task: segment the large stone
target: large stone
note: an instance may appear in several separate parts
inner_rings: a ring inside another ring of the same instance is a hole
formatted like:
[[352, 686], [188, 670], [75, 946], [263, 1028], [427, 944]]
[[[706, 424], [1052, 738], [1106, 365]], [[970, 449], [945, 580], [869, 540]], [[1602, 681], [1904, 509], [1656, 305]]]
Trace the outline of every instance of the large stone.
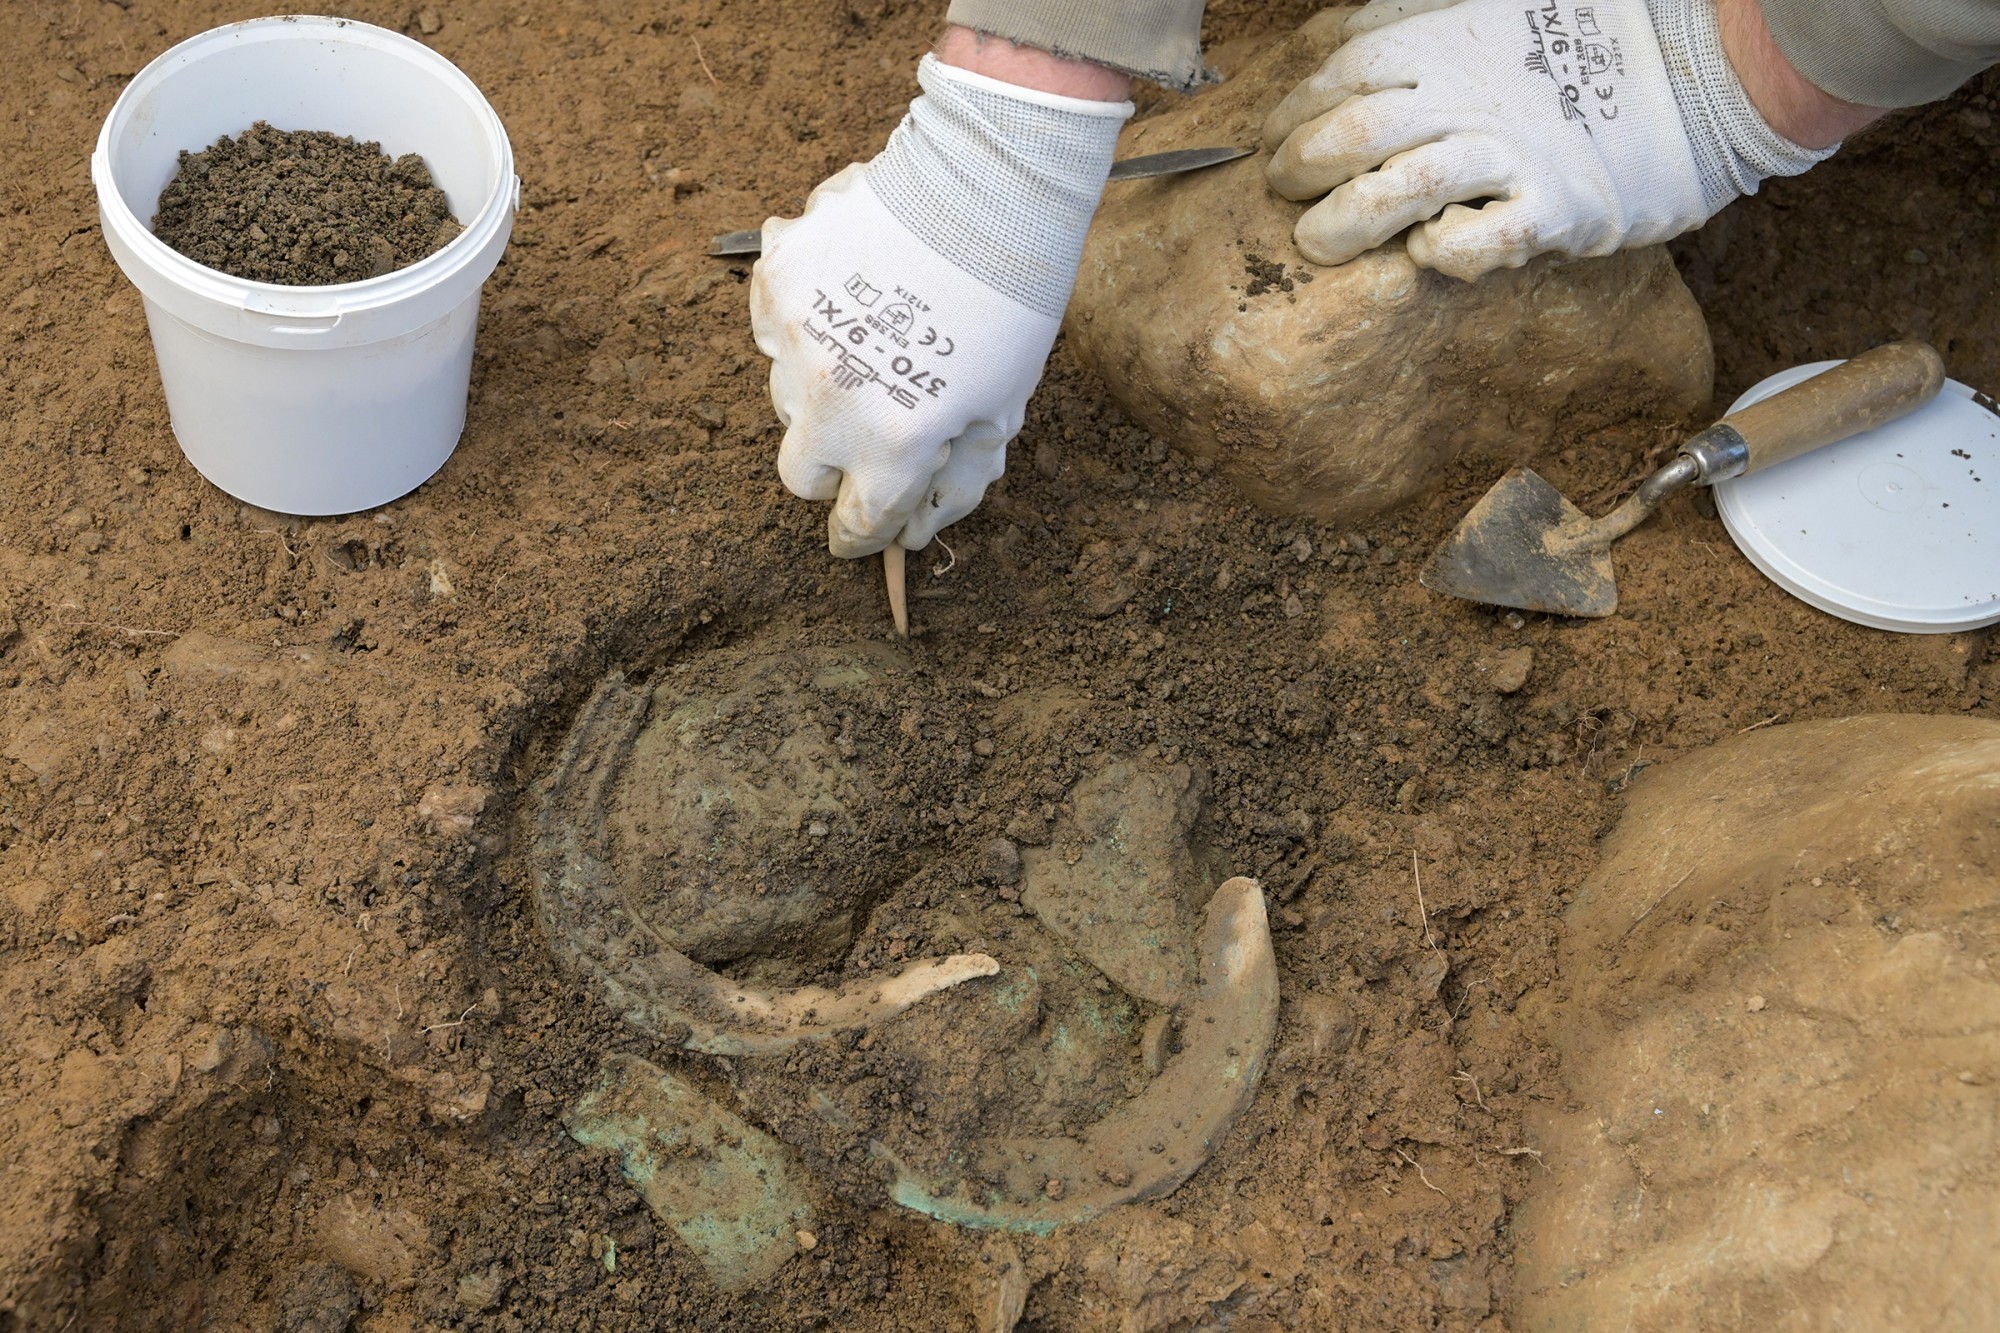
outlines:
[[[1624, 422], [1684, 422], [1708, 407], [1713, 359], [1705, 322], [1662, 247], [1582, 261], [1542, 260], [1468, 284], [1414, 267], [1398, 241], [1335, 269], [1310, 266], [1291, 243], [1292, 225], [1304, 206], [1280, 199], [1263, 181], [1268, 154], [1189, 175], [1110, 185], [1090, 236], [1066, 327], [1070, 344], [1136, 419], [1186, 453], [1215, 461], [1224, 475], [1264, 508], [1325, 521], [1350, 519], [1384, 510], [1428, 490], [1453, 458], [1474, 451], [1523, 462], [1552, 442]], [[1331, 10], [1249, 59], [1227, 82], [1136, 123], [1123, 137], [1121, 155], [1258, 140], [1264, 114], [1338, 45], [1343, 10]]]
[[1552, 1025], [1571, 1096], [1530, 1121], [1527, 1140], [1551, 1167], [1517, 1217], [1516, 1326], [1529, 1329], [1986, 1329], [2000, 1303], [2000, 1180], [1993, 1167], [2000, 1112], [2000, 725], [1953, 717], [1887, 716], [1798, 725], [1745, 736], [1643, 776], [1599, 867], [1572, 907]]

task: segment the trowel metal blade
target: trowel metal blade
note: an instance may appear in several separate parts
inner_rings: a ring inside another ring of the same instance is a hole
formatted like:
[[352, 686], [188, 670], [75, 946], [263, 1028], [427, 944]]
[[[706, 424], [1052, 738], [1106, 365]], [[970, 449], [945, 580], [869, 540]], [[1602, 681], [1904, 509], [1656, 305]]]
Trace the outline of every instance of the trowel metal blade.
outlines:
[[1177, 150], [1147, 154], [1117, 161], [1111, 166], [1108, 181], [1132, 180], [1183, 173], [1225, 163], [1251, 154], [1254, 150], [1250, 148], [1223, 146]]
[[1606, 617], [1617, 609], [1617, 590], [1608, 546], [1591, 548], [1564, 543], [1592, 521], [1533, 470], [1513, 469], [1481, 499], [1441, 546], [1419, 578], [1426, 588], [1486, 604], [1578, 617]]
[[[1221, 146], [1168, 151], [1129, 158], [1114, 163], [1107, 178], [1111, 181], [1134, 180], [1184, 173], [1239, 159], [1255, 152], [1252, 148]], [[762, 253], [761, 230], [753, 228], [725, 233], [712, 239], [707, 255], [718, 257], [756, 256]]]
[[762, 248], [761, 229], [754, 228], [721, 234], [713, 239], [707, 253], [711, 256], [723, 257], [730, 256], [754, 256], [760, 254]]

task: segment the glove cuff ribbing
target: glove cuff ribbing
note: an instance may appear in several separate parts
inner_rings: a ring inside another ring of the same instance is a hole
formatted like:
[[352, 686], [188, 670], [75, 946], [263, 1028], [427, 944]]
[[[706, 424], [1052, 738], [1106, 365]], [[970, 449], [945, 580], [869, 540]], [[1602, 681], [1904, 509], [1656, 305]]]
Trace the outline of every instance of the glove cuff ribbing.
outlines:
[[1708, 214], [1712, 216], [1737, 197], [1754, 194], [1763, 179], [1800, 174], [1838, 151], [1839, 144], [1825, 149], [1807, 149], [1773, 131], [1750, 100], [1723, 47], [1715, 0], [1646, 0], [1668, 72], [1671, 89], [1693, 152]]
[[917, 73], [925, 94], [916, 99], [884, 150], [867, 168], [867, 180], [888, 211], [928, 247], [974, 278], [1029, 309], [1059, 320], [1071, 294], [1086, 232], [1102, 192], [1122, 124], [1132, 113], [1132, 104], [1096, 102], [1019, 89], [945, 65], [925, 55]]

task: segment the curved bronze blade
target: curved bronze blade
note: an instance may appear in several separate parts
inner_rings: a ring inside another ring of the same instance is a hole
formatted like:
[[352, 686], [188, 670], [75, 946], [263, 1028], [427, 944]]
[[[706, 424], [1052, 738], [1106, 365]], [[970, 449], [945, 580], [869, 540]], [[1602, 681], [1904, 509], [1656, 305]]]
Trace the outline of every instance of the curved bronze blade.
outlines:
[[[1059, 1226], [1084, 1221], [1119, 1205], [1169, 1194], [1205, 1163], [1252, 1101], [1270, 1053], [1278, 1017], [1279, 983], [1262, 890], [1255, 880], [1239, 876], [1221, 884], [1210, 899], [1200, 940], [1201, 985], [1179, 1016], [1181, 1044], [1152, 1083], [1092, 1125], [1055, 1134], [968, 1138], [954, 1144], [953, 1156], [965, 1165], [964, 1177], [943, 1187], [902, 1162], [883, 1144], [870, 1147], [895, 1170], [889, 1198], [903, 1207], [957, 1225], [1047, 1235]], [[1052, 1194], [1047, 1187], [1052, 1179], [1063, 1187]]]
[[1600, 618], [1616, 612], [1617, 593], [1607, 538], [1593, 541], [1586, 531], [1593, 521], [1530, 468], [1511, 470], [1471, 510], [1441, 546], [1419, 578], [1423, 585], [1439, 592], [1487, 604], [1569, 616]]

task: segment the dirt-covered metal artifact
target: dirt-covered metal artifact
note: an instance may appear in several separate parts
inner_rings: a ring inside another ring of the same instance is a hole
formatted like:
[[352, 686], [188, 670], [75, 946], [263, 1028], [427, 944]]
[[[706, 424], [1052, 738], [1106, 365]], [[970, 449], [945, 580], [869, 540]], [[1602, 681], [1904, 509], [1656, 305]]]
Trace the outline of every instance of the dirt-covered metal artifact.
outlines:
[[1207, 1161], [1225, 1132], [1254, 1096], [1275, 1033], [1278, 1007], [1277, 973], [1261, 889], [1255, 880], [1237, 876], [1220, 886], [1210, 901], [1200, 942], [1200, 984], [1179, 1015], [1180, 1049], [1143, 1091], [1075, 1136], [1014, 1137], [967, 1144], [963, 1154], [967, 1175], [991, 1183], [947, 1189], [920, 1177], [878, 1144], [875, 1150], [896, 1168], [890, 1198], [904, 1207], [956, 1224], [1040, 1233], [1088, 1219], [1113, 1207], [1170, 1193]]
[[[633, 1027], [665, 1042], [717, 1055], [772, 1054], [806, 1038], [877, 1024], [940, 990], [999, 971], [996, 960], [978, 952], [921, 960], [895, 975], [841, 986], [768, 987], [738, 984], [684, 953], [653, 920], [656, 908], [635, 901], [613, 865], [609, 823], [616, 785], [652, 707], [653, 693], [615, 674], [600, 685], [583, 710], [550, 777], [539, 788], [533, 822], [532, 889], [539, 916], [560, 960], [596, 984], [604, 998]], [[719, 789], [699, 798], [712, 805], [731, 798]]]

